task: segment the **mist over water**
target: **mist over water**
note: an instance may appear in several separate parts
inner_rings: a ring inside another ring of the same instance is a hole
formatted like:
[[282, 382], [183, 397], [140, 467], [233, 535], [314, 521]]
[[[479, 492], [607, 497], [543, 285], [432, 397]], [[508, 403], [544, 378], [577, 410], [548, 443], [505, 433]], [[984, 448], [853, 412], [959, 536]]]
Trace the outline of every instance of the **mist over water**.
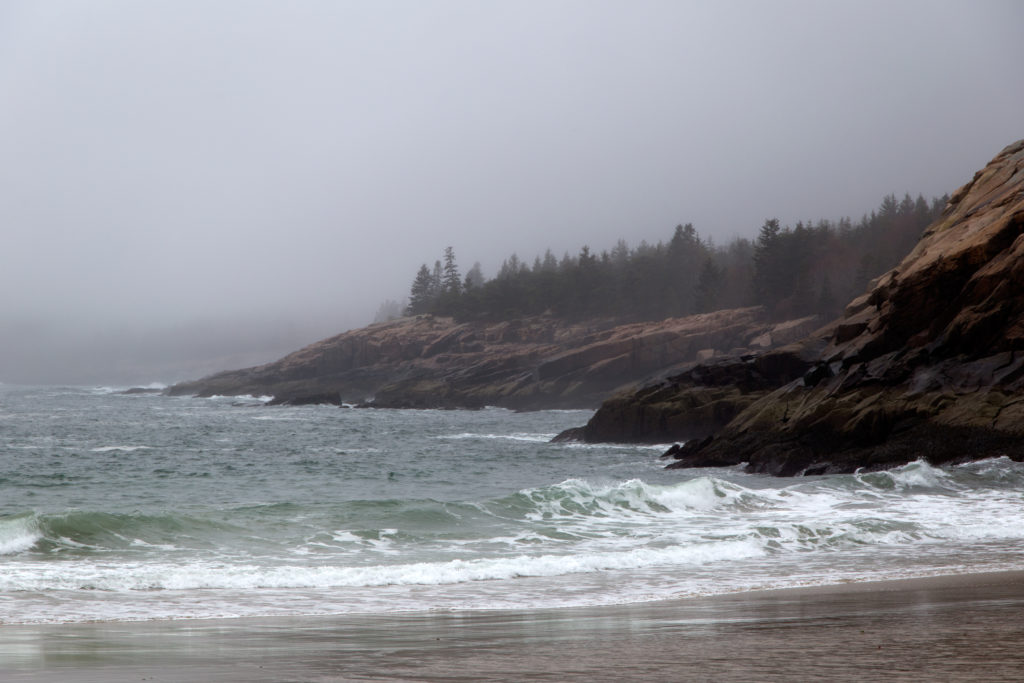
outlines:
[[0, 231], [0, 381], [61, 383], [169, 381], [268, 359], [316, 339], [368, 323], [381, 302], [406, 298], [417, 269], [453, 245], [464, 272], [477, 260], [489, 278], [513, 252], [528, 262], [549, 247], [555, 255], [611, 249], [620, 237], [632, 245], [668, 239], [675, 225], [690, 222], [719, 245], [738, 235], [752, 238], [764, 220], [857, 219], [890, 193], [937, 196], [953, 191], [1005, 145], [1019, 138], [1024, 89], [1017, 87], [1024, 49], [1014, 30], [1024, 19], [1018, 2], [862, 2], [845, 5], [798, 1], [725, 3], [572, 1], [555, 3], [394, 2], [374, 4], [311, 0], [300, 5], [243, 2], [90, 4], [15, 0], [0, 7], [0, 150]]
[[918, 461], [892, 472], [775, 480], [730, 469], [664, 471], [656, 447], [550, 444], [549, 437], [588, 416], [580, 411], [373, 411], [316, 406], [268, 408], [260, 397], [186, 398], [120, 394], [112, 389], [0, 387], [0, 566], [0, 620], [7, 623], [354, 613], [617, 604], [763, 588], [1019, 568], [1024, 528], [1020, 507], [1024, 468], [1003, 458], [942, 470]]
[[126, 324], [104, 326], [95, 321], [81, 322], [74, 333], [64, 330], [61, 323], [35, 323], [15, 320], [0, 328], [0, 348], [3, 352], [0, 380], [13, 384], [86, 384], [147, 385], [156, 377], [166, 384], [197, 378], [223, 370], [254, 366], [278, 359], [310, 343], [330, 336], [350, 326], [340, 315], [336, 323], [289, 319], [242, 319], [226, 316], [220, 320], [206, 320], [186, 324], [170, 321], [138, 326]]

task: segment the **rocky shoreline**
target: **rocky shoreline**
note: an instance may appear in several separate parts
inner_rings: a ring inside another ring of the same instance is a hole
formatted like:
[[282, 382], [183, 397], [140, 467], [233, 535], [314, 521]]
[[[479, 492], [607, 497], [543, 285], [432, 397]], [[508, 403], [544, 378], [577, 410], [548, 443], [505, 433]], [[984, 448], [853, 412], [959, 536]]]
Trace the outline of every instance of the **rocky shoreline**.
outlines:
[[273, 403], [354, 403], [390, 408], [475, 408], [489, 405], [520, 409], [600, 407], [587, 425], [564, 431], [557, 439], [596, 442], [686, 442], [669, 450], [670, 468], [745, 465], [747, 471], [785, 476], [891, 468], [922, 457], [937, 465], [1001, 456], [1024, 458], [1024, 139], [1007, 147], [951, 197], [945, 211], [898, 266], [872, 282], [867, 292], [850, 303], [841, 318], [822, 327], [814, 317], [774, 324], [760, 308], [736, 309], [655, 322], [619, 324], [611, 320], [569, 322], [546, 316], [494, 323], [464, 322], [424, 315], [371, 326], [323, 340], [267, 365], [221, 373], [170, 387], [170, 394], [273, 395]]
[[775, 347], [801, 337], [818, 324], [814, 317], [779, 323], [770, 322], [762, 308], [752, 307], [644, 323], [618, 324], [608, 319], [569, 323], [547, 316], [496, 323], [475, 322], [459, 323], [451, 319], [424, 315], [373, 325], [318, 342], [270, 364], [212, 375], [197, 381], [177, 384], [166, 390], [173, 395], [272, 395], [276, 404], [349, 403], [388, 408], [476, 408], [489, 405], [519, 409], [594, 408], [611, 393], [721, 355]]
[[793, 344], [759, 354], [716, 360], [607, 400], [586, 426], [565, 432], [559, 437], [589, 441], [686, 441], [665, 454], [675, 460], [668, 467], [745, 465], [746, 471], [784, 476], [886, 469], [923, 457], [933, 464], [949, 464], [1000, 456], [1024, 460], [1024, 139], [1006, 148], [952, 196], [941, 218], [928, 229], [912, 252], [895, 268], [874, 281], [866, 294], [849, 303], [842, 318]]

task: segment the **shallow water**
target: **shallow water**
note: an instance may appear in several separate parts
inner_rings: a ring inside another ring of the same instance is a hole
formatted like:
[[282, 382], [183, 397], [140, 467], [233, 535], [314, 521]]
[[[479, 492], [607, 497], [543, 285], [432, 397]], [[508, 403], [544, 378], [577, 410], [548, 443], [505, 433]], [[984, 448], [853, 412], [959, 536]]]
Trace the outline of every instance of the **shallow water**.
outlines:
[[943, 470], [917, 462], [891, 472], [787, 480], [745, 474], [736, 468], [664, 471], [657, 447], [550, 444], [549, 437], [590, 417], [585, 411], [378, 411], [316, 406], [269, 407], [252, 397], [192, 398], [119, 394], [109, 389], [0, 387], [0, 621], [30, 623], [316, 614], [339, 615], [458, 609], [521, 609], [619, 604], [765, 588], [1018, 568], [1024, 565], [1024, 466], [1002, 458]]

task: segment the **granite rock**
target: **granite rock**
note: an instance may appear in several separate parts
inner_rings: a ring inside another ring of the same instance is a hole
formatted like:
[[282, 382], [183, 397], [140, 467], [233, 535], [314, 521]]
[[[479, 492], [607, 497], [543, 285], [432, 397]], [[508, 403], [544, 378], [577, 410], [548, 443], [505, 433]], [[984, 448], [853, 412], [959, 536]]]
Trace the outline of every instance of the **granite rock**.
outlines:
[[693, 365], [698, 358], [749, 346], [752, 340], [769, 336], [780, 343], [816, 326], [813, 317], [782, 324], [768, 322], [764, 310], [754, 307], [644, 323], [618, 324], [607, 319], [571, 323], [545, 316], [495, 323], [458, 321], [426, 315], [373, 325], [323, 340], [267, 365], [222, 373], [171, 387], [169, 393], [207, 395], [272, 395], [275, 403], [365, 403], [378, 407], [411, 408], [470, 408], [491, 405], [520, 409], [563, 407], [596, 407], [609, 394]]

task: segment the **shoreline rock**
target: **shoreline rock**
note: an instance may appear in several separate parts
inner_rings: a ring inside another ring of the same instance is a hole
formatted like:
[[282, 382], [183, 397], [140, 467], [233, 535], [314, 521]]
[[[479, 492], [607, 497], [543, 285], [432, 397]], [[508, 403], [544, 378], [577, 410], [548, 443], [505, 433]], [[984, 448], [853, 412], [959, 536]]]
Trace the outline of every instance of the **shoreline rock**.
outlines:
[[691, 366], [698, 361], [737, 349], [761, 348], [794, 340], [818, 324], [814, 317], [772, 324], [761, 307], [752, 307], [651, 322], [619, 324], [606, 319], [569, 323], [548, 316], [495, 323], [459, 323], [447, 318], [420, 316], [370, 326], [318, 342], [267, 365], [220, 373], [192, 382], [176, 384], [167, 391], [175, 395], [273, 395], [272, 404], [349, 403], [382, 408], [478, 408], [490, 405], [522, 410], [553, 408], [594, 408], [611, 393]]
[[874, 281], [869, 291], [849, 304], [841, 318], [795, 344], [754, 356], [701, 365], [654, 385], [608, 399], [576, 437], [596, 441], [687, 441], [671, 453], [673, 468], [746, 464], [746, 471], [784, 476], [885, 469], [923, 458], [934, 464], [951, 464], [998, 456], [1024, 460], [1024, 139], [1007, 147], [952, 196], [941, 218], [928, 228], [912, 252], [895, 268]]

